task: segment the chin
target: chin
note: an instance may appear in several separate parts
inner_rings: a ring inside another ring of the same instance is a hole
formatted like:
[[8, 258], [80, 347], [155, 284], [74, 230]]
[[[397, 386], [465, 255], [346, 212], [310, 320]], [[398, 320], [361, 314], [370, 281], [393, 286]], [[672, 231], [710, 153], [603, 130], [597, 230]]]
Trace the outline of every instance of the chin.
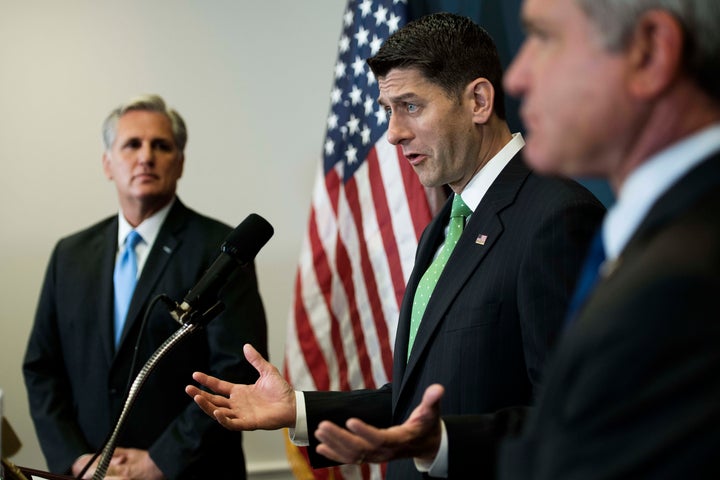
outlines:
[[418, 172], [418, 179], [421, 184], [426, 188], [431, 188], [438, 187], [444, 185], [436, 178], [428, 175], [424, 175]]
[[552, 154], [539, 152], [537, 148], [532, 148], [532, 146], [528, 144], [523, 151], [524, 158], [529, 167], [538, 173], [543, 174], [555, 174], [560, 173], [561, 164], [558, 162], [553, 160]]
[[576, 163], [573, 159], [565, 158], [566, 156], [561, 152], [550, 149], [544, 149], [542, 145], [538, 145], [536, 142], [528, 141], [522, 152], [528, 166], [538, 174], [547, 175], [555, 175], [570, 176], [575, 175], [577, 167]]

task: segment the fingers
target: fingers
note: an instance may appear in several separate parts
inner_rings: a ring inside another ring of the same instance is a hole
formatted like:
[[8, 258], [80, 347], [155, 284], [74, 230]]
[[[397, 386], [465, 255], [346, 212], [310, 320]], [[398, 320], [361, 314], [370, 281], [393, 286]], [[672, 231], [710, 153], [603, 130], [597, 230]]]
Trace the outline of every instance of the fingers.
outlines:
[[349, 431], [363, 438], [369, 442], [374, 444], [382, 441], [381, 435], [381, 431], [375, 427], [366, 423], [359, 419], [355, 418], [351, 418], [346, 422], [346, 426]]
[[218, 378], [205, 374], [201, 372], [193, 372], [192, 377], [195, 381], [216, 393], [226, 396], [228, 396], [231, 392], [233, 385], [231, 382], [224, 381]]
[[328, 421], [323, 421], [319, 425], [315, 433], [316, 438], [321, 442], [316, 449], [318, 453], [332, 460], [342, 463], [362, 463], [365, 459], [365, 452], [371, 451], [372, 447], [367, 441], [340, 427]]
[[444, 393], [444, 388], [439, 383], [428, 386], [423, 395], [421, 402], [416, 408], [416, 412], [421, 416], [426, 417], [439, 418], [440, 414], [440, 401]]
[[250, 430], [252, 429], [243, 428], [242, 424], [237, 422], [232, 418], [226, 415], [223, 411], [216, 410], [210, 415], [213, 416], [220, 425], [229, 430]]
[[197, 395], [200, 395], [202, 391], [193, 385], [186, 385], [185, 390], [186, 394], [193, 398]]
[[208, 399], [208, 397], [212, 397], [212, 395], [198, 389], [195, 387], [189, 386], [186, 387], [186, 391], [193, 399], [198, 406], [208, 415], [215, 418], [214, 412], [218, 409], [217, 405]]
[[113, 453], [113, 455], [110, 461], [110, 465], [114, 466], [122, 464], [126, 462], [128, 457], [127, 453], [124, 448], [117, 447]]
[[197, 405], [209, 416], [217, 421], [224, 427], [231, 430], [239, 430], [243, 429], [243, 425], [237, 423], [231, 407], [228, 401], [225, 397], [217, 396], [201, 390], [193, 386], [186, 386], [186, 393], [191, 396]]
[[250, 344], [245, 344], [243, 347], [243, 351], [246, 359], [258, 372], [262, 376], [266, 376], [274, 373], [277, 369], [270, 363], [260, 355], [254, 347]]
[[193, 385], [186, 386], [185, 391], [207, 415], [214, 417], [214, 411], [220, 408], [230, 408], [230, 403], [227, 397], [231, 392], [233, 384], [205, 374], [201, 372], [194, 372], [192, 376], [194, 380], [216, 392], [220, 393], [220, 395], [216, 395], [210, 392], [204, 391]]
[[434, 407], [439, 406], [439, 402], [444, 394], [444, 387], [439, 384], [433, 384], [428, 387], [425, 391], [421, 403], [426, 406], [434, 408]]

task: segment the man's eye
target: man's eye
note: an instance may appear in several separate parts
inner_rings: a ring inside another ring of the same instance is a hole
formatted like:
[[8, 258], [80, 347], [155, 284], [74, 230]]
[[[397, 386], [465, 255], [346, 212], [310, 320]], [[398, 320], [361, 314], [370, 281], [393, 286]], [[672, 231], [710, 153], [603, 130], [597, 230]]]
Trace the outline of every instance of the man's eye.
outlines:
[[528, 30], [527, 35], [528, 38], [535, 40], [539, 42], [547, 42], [550, 38], [550, 34], [546, 31], [538, 28], [535, 28]]
[[384, 107], [385, 112], [387, 117], [389, 118], [392, 114], [392, 110], [391, 107]]
[[141, 142], [139, 140], [135, 139], [129, 139], [124, 145], [125, 148], [136, 149], [140, 147], [141, 146]]
[[157, 142], [153, 145], [156, 149], [161, 151], [166, 152], [172, 151], [173, 147], [172, 143], [161, 141], [163, 142]]
[[417, 105], [410, 103], [408, 103], [407, 106], [407, 111], [410, 113], [415, 113], [418, 109], [419, 108]]

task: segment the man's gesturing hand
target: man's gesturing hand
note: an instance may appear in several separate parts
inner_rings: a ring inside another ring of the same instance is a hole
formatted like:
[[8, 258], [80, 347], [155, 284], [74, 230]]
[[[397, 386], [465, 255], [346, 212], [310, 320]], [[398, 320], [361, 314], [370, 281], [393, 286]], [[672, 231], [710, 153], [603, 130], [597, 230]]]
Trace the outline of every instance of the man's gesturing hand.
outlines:
[[445, 389], [437, 383], [427, 388], [420, 403], [413, 411], [411, 415], [403, 424], [384, 429], [379, 429], [367, 424], [356, 418], [349, 419], [346, 423], [347, 430], [327, 421], [320, 422], [314, 436], [322, 443], [316, 448], [318, 453], [331, 459], [343, 463], [361, 463], [365, 462], [380, 463], [395, 459], [412, 457], [433, 460], [440, 446], [441, 434], [440, 411], [439, 402]]
[[294, 427], [296, 414], [295, 394], [293, 389], [284, 379], [276, 367], [268, 362], [250, 345], [246, 344], [243, 348], [246, 360], [258, 371], [260, 376], [254, 385], [235, 384], [198, 372], [193, 373], [193, 379], [212, 392], [205, 391], [191, 385], [187, 386], [185, 390], [205, 413], [214, 418], [227, 429], [247, 431], [260, 429], [273, 430], [281, 428]]

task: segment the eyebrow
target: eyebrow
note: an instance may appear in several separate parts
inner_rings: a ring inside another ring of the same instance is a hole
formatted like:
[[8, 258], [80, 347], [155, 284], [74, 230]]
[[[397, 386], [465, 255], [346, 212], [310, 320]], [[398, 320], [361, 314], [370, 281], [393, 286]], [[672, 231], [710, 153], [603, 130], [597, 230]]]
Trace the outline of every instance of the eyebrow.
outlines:
[[[420, 97], [416, 93], [412, 92], [407, 92], [389, 99], [389, 103], [398, 103], [407, 102], [412, 100], [416, 100]], [[384, 105], [382, 98], [378, 97], [378, 104]]]
[[521, 26], [526, 33], [538, 31], [546, 31], [552, 24], [552, 20], [547, 18], [538, 18], [536, 15], [535, 17], [521, 16]]

